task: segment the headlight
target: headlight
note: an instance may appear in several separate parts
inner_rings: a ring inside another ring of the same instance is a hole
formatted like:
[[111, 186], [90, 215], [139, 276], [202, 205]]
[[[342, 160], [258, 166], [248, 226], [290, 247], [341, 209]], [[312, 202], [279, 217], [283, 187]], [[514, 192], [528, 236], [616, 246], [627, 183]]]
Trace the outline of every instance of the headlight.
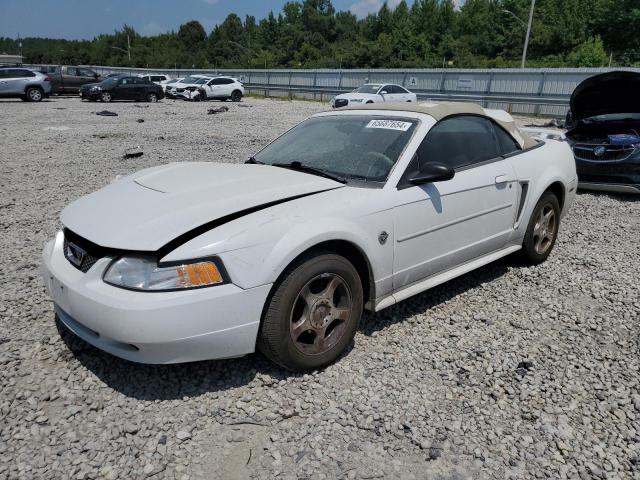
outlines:
[[215, 258], [203, 260], [197, 260], [161, 265], [153, 258], [141, 256], [131, 256], [118, 258], [109, 266], [103, 277], [104, 281], [109, 284], [121, 288], [144, 291], [172, 291], [206, 287], [226, 283], [224, 269], [219, 259]]
[[91, 91], [97, 91], [101, 90], [101, 87], [97, 86], [93, 86], [91, 89]]

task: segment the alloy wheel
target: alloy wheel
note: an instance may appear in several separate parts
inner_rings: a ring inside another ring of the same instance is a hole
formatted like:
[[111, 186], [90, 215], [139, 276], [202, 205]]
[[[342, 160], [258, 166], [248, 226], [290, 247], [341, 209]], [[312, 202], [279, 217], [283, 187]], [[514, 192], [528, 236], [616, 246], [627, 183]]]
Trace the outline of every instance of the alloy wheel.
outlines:
[[346, 281], [337, 274], [325, 273], [312, 278], [299, 292], [292, 308], [290, 319], [290, 335], [297, 349], [303, 353], [310, 355], [322, 354], [332, 348], [340, 339], [344, 333], [351, 316], [352, 304], [352, 294]]
[[42, 98], [42, 93], [39, 89], [33, 88], [34, 89], [30, 89], [28, 93], [29, 97], [30, 100], [33, 101], [37, 102], [41, 100]]
[[556, 214], [552, 205], [550, 204], [545, 204], [541, 210], [534, 226], [533, 233], [533, 242], [536, 253], [543, 254], [550, 248], [553, 243], [557, 229]]

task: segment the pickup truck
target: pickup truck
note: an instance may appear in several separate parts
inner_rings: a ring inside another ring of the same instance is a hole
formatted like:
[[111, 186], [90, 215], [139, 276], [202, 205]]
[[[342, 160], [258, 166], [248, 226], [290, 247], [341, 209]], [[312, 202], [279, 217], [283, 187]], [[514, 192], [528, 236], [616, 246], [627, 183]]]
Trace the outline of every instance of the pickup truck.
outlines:
[[52, 89], [51, 93], [55, 94], [66, 93], [78, 94], [81, 86], [88, 83], [99, 83], [102, 79], [97, 73], [90, 69], [85, 67], [69, 66], [44, 66], [39, 70], [48, 75], [51, 83]]

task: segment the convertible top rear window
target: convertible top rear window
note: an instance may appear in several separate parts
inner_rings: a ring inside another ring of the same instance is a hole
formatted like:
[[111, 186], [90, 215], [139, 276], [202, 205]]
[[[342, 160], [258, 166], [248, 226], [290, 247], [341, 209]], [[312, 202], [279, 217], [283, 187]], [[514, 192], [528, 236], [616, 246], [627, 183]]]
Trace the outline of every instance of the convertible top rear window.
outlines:
[[296, 162], [347, 178], [356, 178], [369, 181], [384, 181], [412, 136], [417, 124], [416, 119], [383, 116], [363, 115], [337, 115], [311, 118], [292, 129], [269, 145], [255, 156], [256, 161], [267, 164], [279, 164]]

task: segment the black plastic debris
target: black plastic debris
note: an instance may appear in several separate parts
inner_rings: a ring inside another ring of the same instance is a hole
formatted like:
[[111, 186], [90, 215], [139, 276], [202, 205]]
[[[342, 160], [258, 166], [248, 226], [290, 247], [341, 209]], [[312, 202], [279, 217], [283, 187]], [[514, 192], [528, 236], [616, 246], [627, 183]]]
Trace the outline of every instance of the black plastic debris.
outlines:
[[96, 112], [96, 115], [103, 116], [117, 116], [119, 115], [115, 112], [104, 110], [102, 111]]
[[140, 118], [136, 120], [138, 124], [139, 123], [144, 123], [145, 120], [141, 118]]
[[214, 114], [223, 113], [228, 111], [229, 109], [228, 107], [224, 106], [220, 107], [207, 109], [209, 110], [207, 112], [209, 115]]
[[140, 146], [136, 146], [138, 147], [127, 148], [124, 153], [123, 158], [127, 159], [128, 158], [134, 158], [142, 156], [144, 153]]

